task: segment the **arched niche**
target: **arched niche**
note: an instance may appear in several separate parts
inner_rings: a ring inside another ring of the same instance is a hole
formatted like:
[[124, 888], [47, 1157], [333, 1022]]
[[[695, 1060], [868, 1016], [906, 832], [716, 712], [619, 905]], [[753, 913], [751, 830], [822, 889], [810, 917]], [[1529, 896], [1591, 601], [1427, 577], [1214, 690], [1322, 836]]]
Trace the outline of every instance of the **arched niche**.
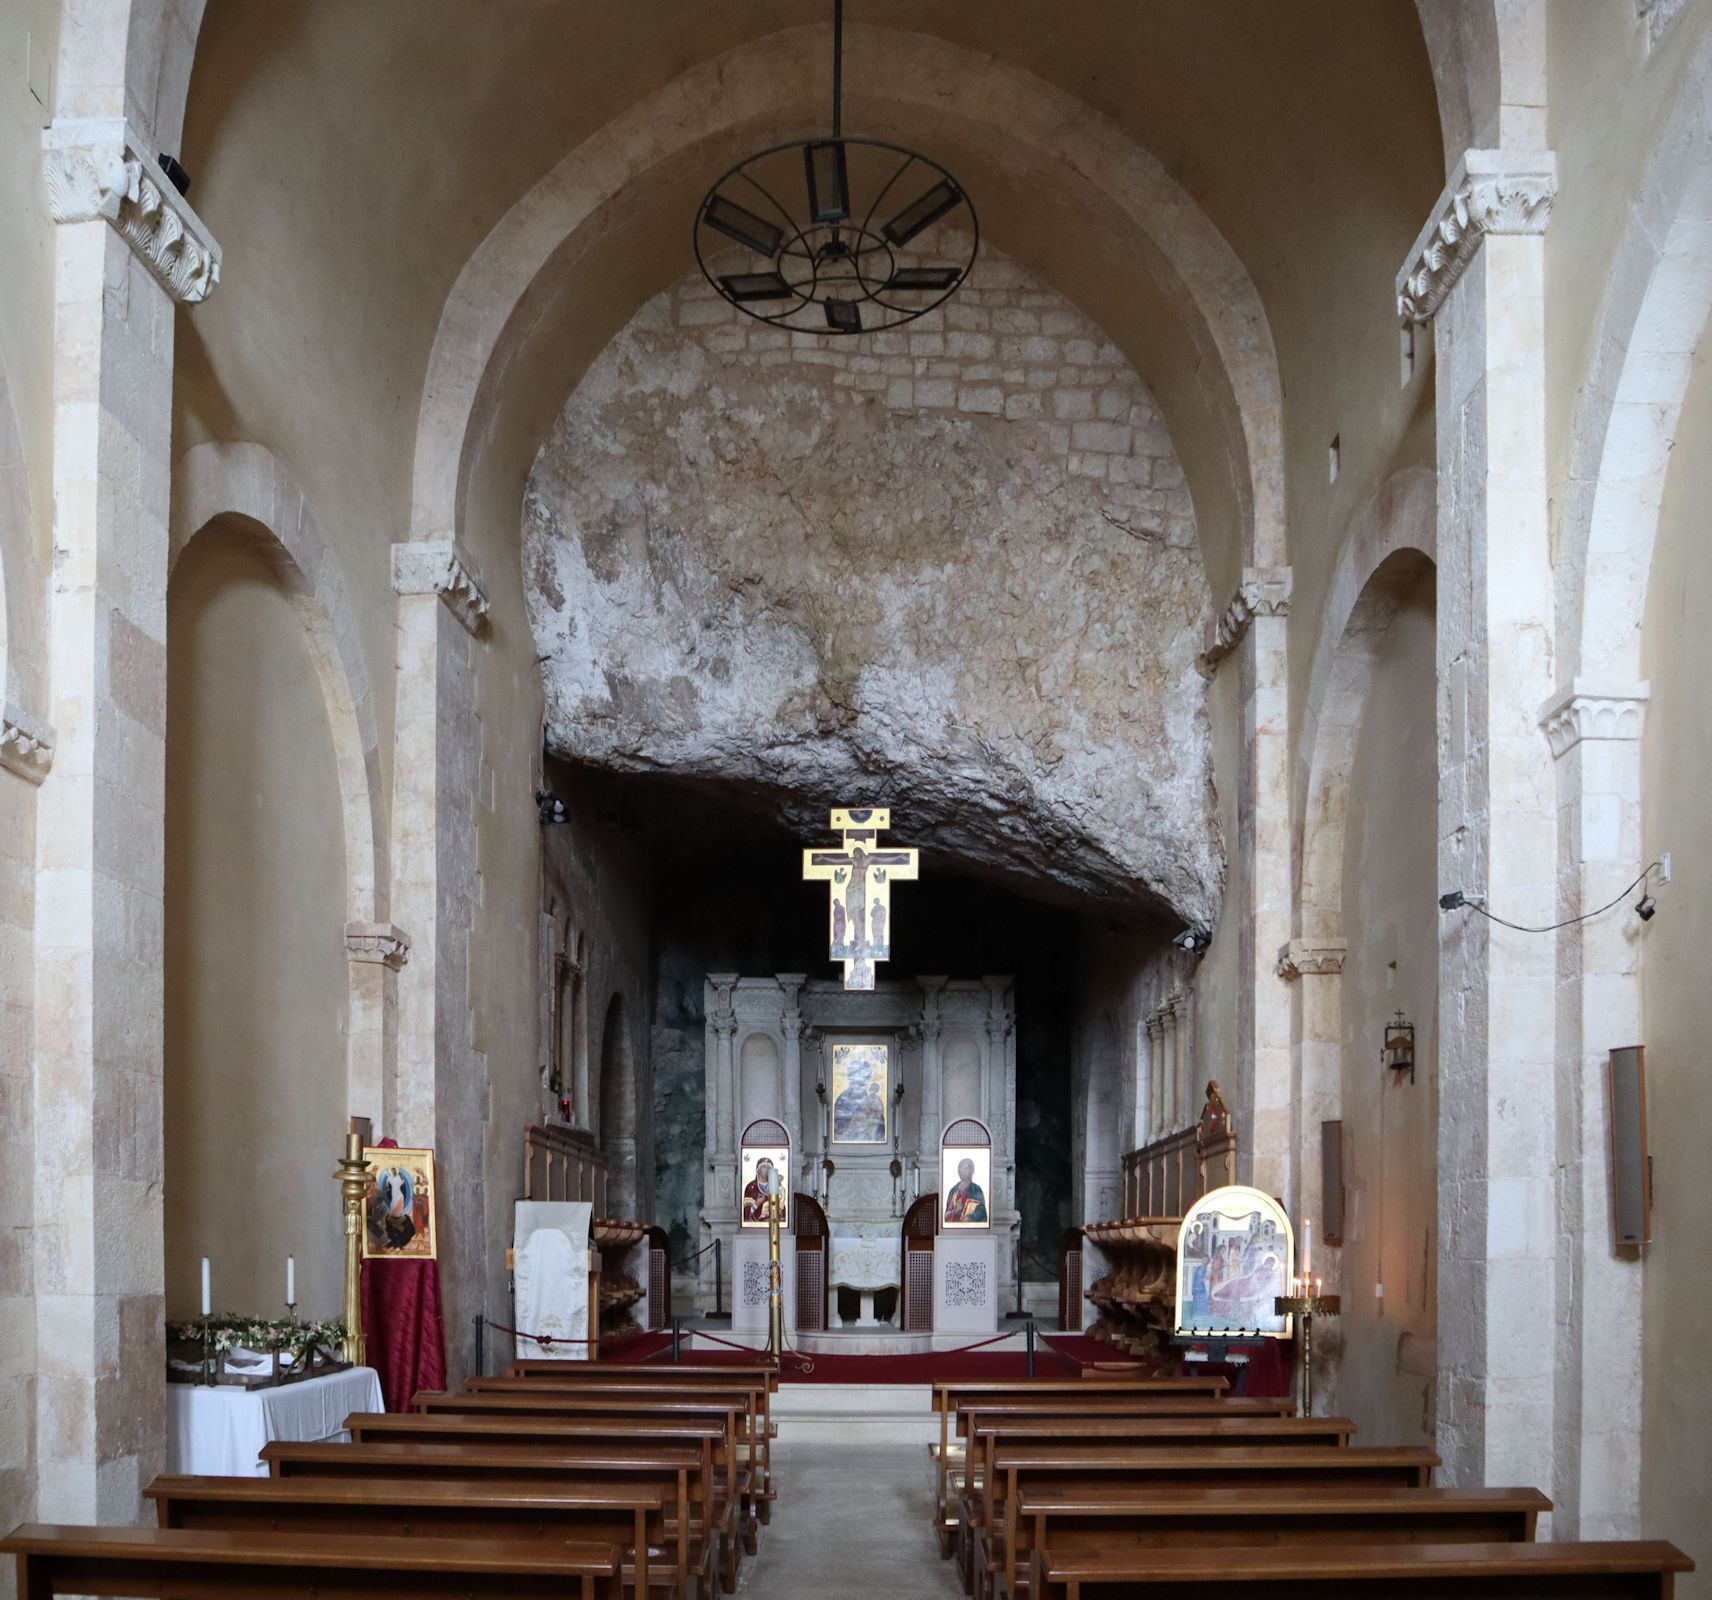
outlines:
[[782, 1113], [782, 1057], [778, 1041], [769, 1034], [758, 1032], [747, 1035], [740, 1048], [740, 1104], [742, 1116], [748, 1120], [779, 1117]]
[[943, 1112], [949, 1119], [977, 1117], [984, 1111], [981, 1076], [981, 1052], [979, 1040], [973, 1030], [960, 1027], [946, 1030], [943, 1044]]

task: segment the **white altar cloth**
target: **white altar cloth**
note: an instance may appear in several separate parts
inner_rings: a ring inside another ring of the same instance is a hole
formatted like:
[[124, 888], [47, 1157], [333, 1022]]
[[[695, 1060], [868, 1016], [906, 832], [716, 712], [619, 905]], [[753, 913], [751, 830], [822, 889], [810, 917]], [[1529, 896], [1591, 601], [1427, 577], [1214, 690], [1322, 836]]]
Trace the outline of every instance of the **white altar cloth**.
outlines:
[[897, 1234], [887, 1239], [836, 1234], [832, 1237], [829, 1267], [829, 1283], [834, 1287], [846, 1287], [857, 1290], [873, 1290], [899, 1286], [901, 1243]]
[[168, 1383], [166, 1471], [173, 1474], [267, 1476], [267, 1469], [258, 1459], [262, 1447], [275, 1440], [348, 1442], [343, 1420], [352, 1412], [382, 1412], [386, 1408], [375, 1369], [360, 1367], [280, 1386], [248, 1391], [237, 1387]]

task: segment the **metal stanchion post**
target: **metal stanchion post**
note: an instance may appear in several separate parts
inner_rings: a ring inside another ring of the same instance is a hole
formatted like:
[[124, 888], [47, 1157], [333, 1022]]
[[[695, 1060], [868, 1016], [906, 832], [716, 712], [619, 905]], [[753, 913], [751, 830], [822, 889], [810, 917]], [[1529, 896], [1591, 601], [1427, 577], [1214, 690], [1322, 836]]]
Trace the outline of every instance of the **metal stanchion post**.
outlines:
[[1027, 1371], [1029, 1378], [1035, 1375], [1036, 1327], [1032, 1317], [1027, 1324]]
[[475, 1354], [475, 1366], [477, 1375], [486, 1377], [485, 1350], [485, 1317], [479, 1313], [474, 1316]]
[[671, 1360], [674, 1365], [680, 1364], [680, 1358], [682, 1323], [682, 1318], [674, 1315], [673, 1320], [671, 1350]]

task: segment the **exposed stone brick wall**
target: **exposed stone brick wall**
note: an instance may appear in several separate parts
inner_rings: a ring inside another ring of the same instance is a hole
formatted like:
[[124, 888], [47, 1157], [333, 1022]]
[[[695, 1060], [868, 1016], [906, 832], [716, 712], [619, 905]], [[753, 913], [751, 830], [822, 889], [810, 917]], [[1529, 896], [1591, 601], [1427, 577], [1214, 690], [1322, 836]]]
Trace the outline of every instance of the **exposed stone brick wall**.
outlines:
[[828, 801], [891, 803], [912, 840], [1038, 880], [1129, 902], [1144, 897], [1198, 923], [1211, 922], [1223, 876], [1213, 821], [1205, 687], [1193, 664], [1210, 609], [1189, 493], [1156, 402], [1114, 345], [1069, 303], [990, 250], [965, 289], [940, 310], [903, 328], [850, 340], [776, 330], [734, 311], [696, 274], [646, 305], [587, 371], [533, 467], [524, 511], [525, 576], [547, 690], [549, 741], [557, 752], [617, 769], [688, 772], [776, 790], [791, 821], [819, 831]]

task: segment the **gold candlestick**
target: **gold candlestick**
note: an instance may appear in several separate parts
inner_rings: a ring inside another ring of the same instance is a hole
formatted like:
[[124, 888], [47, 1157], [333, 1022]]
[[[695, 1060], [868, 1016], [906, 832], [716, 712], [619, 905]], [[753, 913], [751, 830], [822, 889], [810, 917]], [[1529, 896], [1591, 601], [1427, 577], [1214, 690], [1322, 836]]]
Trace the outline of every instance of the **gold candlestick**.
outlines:
[[768, 1198], [768, 1229], [770, 1304], [769, 1337], [770, 1352], [775, 1363], [781, 1363], [784, 1340], [784, 1323], [782, 1269], [780, 1245], [780, 1215], [783, 1197], [774, 1191]]
[[1314, 1315], [1337, 1315], [1341, 1308], [1341, 1298], [1336, 1295], [1316, 1294], [1296, 1294], [1275, 1297], [1275, 1314], [1299, 1316], [1302, 1324], [1302, 1358], [1301, 1413], [1304, 1417], [1312, 1415], [1312, 1357], [1311, 1334]]
[[347, 1330], [341, 1353], [343, 1359], [353, 1365], [365, 1365], [367, 1345], [362, 1332], [360, 1285], [364, 1220], [363, 1209], [370, 1182], [370, 1168], [363, 1155], [363, 1141], [360, 1132], [353, 1128], [348, 1134], [344, 1156], [333, 1176], [340, 1186], [343, 1200], [345, 1235], [343, 1318]]

